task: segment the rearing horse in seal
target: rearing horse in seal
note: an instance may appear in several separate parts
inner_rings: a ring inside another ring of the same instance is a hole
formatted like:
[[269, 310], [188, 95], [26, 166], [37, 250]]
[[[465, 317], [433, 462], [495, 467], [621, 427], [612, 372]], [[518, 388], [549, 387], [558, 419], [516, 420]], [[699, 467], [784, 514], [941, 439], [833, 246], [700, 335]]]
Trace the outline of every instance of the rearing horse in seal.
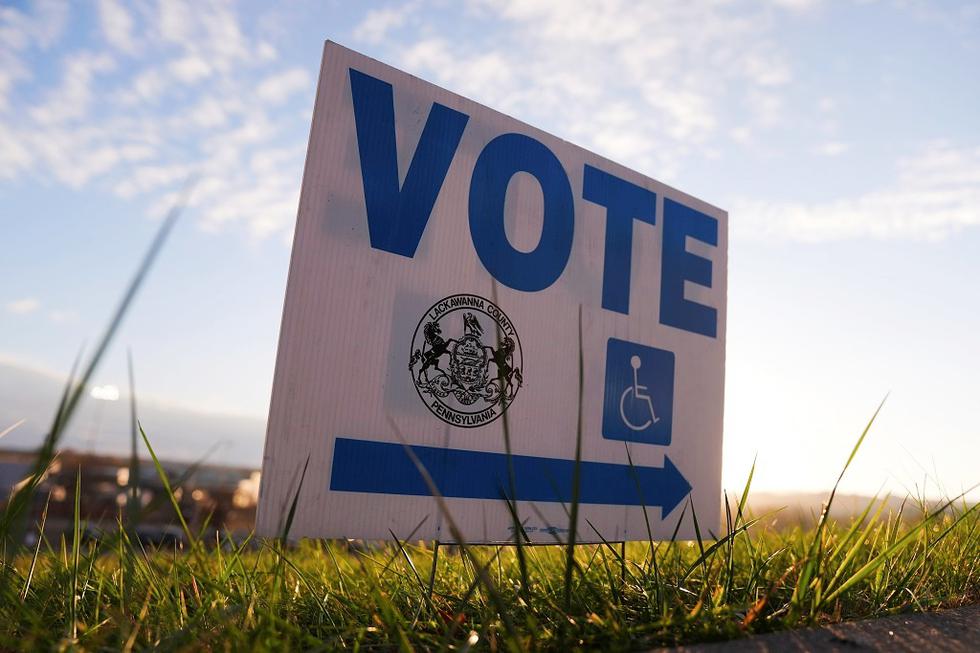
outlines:
[[521, 369], [511, 365], [511, 357], [515, 348], [515, 344], [512, 338], [506, 336], [501, 343], [499, 349], [495, 350], [490, 347], [484, 346], [490, 352], [490, 358], [497, 368], [497, 379], [500, 385], [501, 394], [508, 399], [512, 399], [517, 390], [521, 387], [523, 381]]
[[441, 337], [441, 328], [437, 323], [429, 321], [423, 327], [424, 337], [430, 348], [429, 350], [424, 352], [420, 349], [416, 349], [410, 359], [409, 367], [411, 371], [421, 358], [423, 363], [417, 375], [418, 383], [423, 383], [422, 377], [424, 372], [431, 366], [444, 373], [439, 364], [439, 358], [448, 352], [448, 348], [456, 340], [452, 339], [446, 340]]

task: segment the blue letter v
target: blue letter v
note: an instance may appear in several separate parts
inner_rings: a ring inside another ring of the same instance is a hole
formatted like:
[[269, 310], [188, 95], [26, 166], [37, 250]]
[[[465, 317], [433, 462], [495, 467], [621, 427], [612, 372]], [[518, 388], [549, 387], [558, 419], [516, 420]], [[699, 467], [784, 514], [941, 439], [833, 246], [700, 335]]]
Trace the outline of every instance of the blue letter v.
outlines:
[[399, 189], [393, 93], [391, 84], [350, 68], [350, 78], [362, 178], [371, 247], [412, 258], [416, 250], [468, 120], [469, 116], [434, 102], [403, 183]]

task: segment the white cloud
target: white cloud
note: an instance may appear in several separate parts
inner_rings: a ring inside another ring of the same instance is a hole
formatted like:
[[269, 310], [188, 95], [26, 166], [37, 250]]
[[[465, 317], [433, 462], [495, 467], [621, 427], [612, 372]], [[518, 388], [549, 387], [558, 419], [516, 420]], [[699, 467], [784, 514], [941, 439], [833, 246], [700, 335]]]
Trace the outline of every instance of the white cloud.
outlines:
[[[27, 175], [78, 189], [94, 184], [123, 198], [146, 202], [152, 212], [171, 205], [177, 188], [192, 174], [203, 175], [192, 206], [202, 224], [212, 229], [239, 222], [256, 236], [288, 232], [294, 218], [303, 165], [304, 137], [309, 118], [291, 108], [300, 104], [299, 92], [313, 93], [314, 83], [309, 70], [278, 65], [276, 48], [268, 41], [246, 35], [232, 5], [222, 0], [170, 0], [153, 5], [129, 6], [116, 0], [99, 0], [97, 17], [100, 30], [92, 34], [99, 42], [59, 43], [60, 72], [53, 82], [43, 77], [32, 81], [27, 56], [34, 50], [52, 45], [62, 30], [53, 10], [17, 10], [0, 6], [0, 169], [0, 180], [14, 181]], [[45, 314], [53, 321], [73, 320], [72, 311], [52, 310]], [[34, 85], [30, 93], [10, 96], [10, 89], [25, 81]], [[267, 111], [268, 106], [289, 105], [288, 110]], [[7, 101], [13, 101], [16, 111], [3, 112]]]
[[733, 141], [740, 144], [746, 144], [750, 142], [752, 138], [752, 130], [745, 126], [739, 126], [731, 129], [729, 134]]
[[781, 96], [773, 92], [757, 90], [751, 90], [744, 98], [744, 102], [759, 127], [770, 128], [779, 124], [783, 114], [783, 100]]
[[193, 14], [190, 6], [181, 0], [171, 0], [158, 3], [159, 13], [159, 28], [163, 37], [172, 42], [184, 44], [193, 44], [194, 35]]
[[261, 82], [256, 91], [256, 96], [260, 99], [271, 104], [280, 104], [286, 101], [293, 93], [305, 90], [310, 91], [312, 86], [310, 76], [306, 70], [299, 68], [295, 68], [270, 76]]
[[214, 69], [230, 73], [236, 65], [251, 58], [251, 49], [230, 4], [218, 1], [205, 1], [189, 3], [184, 0], [167, 0], [159, 3], [159, 10], [156, 19], [160, 35], [165, 41], [182, 47], [185, 51], [202, 55]]
[[38, 299], [31, 297], [21, 299], [8, 302], [5, 307], [9, 313], [17, 315], [24, 315], [29, 314], [37, 310], [42, 305]]
[[643, 95], [649, 106], [660, 112], [666, 118], [665, 129], [672, 138], [678, 141], [693, 143], [703, 142], [713, 131], [717, 121], [707, 98], [695, 88], [686, 89], [653, 81], [644, 88]]
[[201, 56], [193, 55], [189, 55], [172, 62], [169, 67], [174, 77], [178, 80], [185, 83], [193, 83], [201, 80], [211, 75], [212, 71], [211, 67]]
[[154, 101], [160, 97], [166, 89], [168, 84], [168, 79], [165, 71], [155, 68], [150, 68], [134, 75], [127, 87], [118, 89], [115, 94], [119, 102], [127, 106], [133, 106]]
[[150, 139], [153, 127], [147, 119], [140, 121], [123, 121], [112, 119], [96, 125], [54, 125], [42, 126], [21, 136], [32, 155], [30, 168], [73, 188], [80, 188], [91, 181], [131, 163], [148, 159], [157, 151]]
[[136, 45], [132, 34], [134, 22], [128, 11], [116, 0], [99, 0], [99, 12], [102, 29], [106, 39], [111, 45], [124, 52], [130, 53], [136, 51]]
[[77, 312], [72, 310], [58, 309], [50, 310], [47, 315], [52, 322], [59, 323], [73, 322], [77, 320], [78, 316]]
[[743, 61], [743, 68], [746, 76], [761, 86], [778, 86], [791, 82], [792, 74], [788, 64], [783, 60], [769, 56], [765, 53], [757, 52], [746, 56]]
[[770, 0], [774, 6], [795, 11], [805, 11], [813, 9], [822, 2], [819, 0]]
[[[31, 174], [76, 188], [95, 183], [121, 197], [145, 201], [154, 214], [168, 209], [180, 184], [192, 174], [202, 175], [191, 207], [208, 230], [240, 222], [255, 236], [289, 232], [295, 214], [309, 114], [306, 98], [314, 92], [313, 68], [284, 67], [271, 43], [244, 31], [231, 5], [221, 1], [166, 1], [150, 8], [132, 9], [104, 0], [99, 6], [104, 46], [66, 52], [56, 84], [41, 81], [12, 113], [2, 110], [10, 88], [32, 75], [24, 57], [33, 48], [47, 47], [63, 28], [40, 25], [42, 13], [0, 8], [0, 64], [0, 109], [0, 180]], [[429, 24], [432, 8], [421, 2], [369, 11], [354, 31], [355, 38], [375, 44], [383, 57], [417, 74], [669, 182], [689, 164], [719, 156], [718, 140], [757, 145], [794, 119], [786, 104], [795, 73], [775, 39], [772, 6], [670, 1], [652, 4], [612, 0], [582, 0], [572, 11], [564, 0], [470, 0], [452, 17], [454, 28], [467, 37], [449, 40]], [[826, 204], [742, 202], [736, 221], [748, 234], [813, 239], [868, 235], [940, 235], [976, 222], [971, 186], [927, 182], [931, 170], [939, 170], [946, 181], [977, 163], [969, 151], [933, 146], [925, 159], [902, 163], [893, 184], [839, 202]], [[815, 155], [838, 156], [848, 151], [848, 142], [828, 128], [812, 148]], [[833, 97], [814, 98], [815, 114], [822, 120], [836, 119], [839, 109]], [[792, 8], [805, 9], [812, 3], [791, 1]], [[944, 162], [956, 153], [958, 169]]]
[[267, 42], [260, 42], [257, 49], [257, 54], [260, 61], [268, 62], [276, 60], [278, 54], [274, 46]]
[[889, 184], [853, 197], [824, 203], [780, 202], [745, 200], [736, 202], [730, 213], [736, 235], [748, 238], [769, 238], [813, 242], [859, 237], [937, 239], [945, 238], [967, 227], [980, 226], [980, 147], [956, 148], [947, 143], [934, 143], [925, 147], [915, 155], [897, 162], [895, 179]]
[[8, 108], [10, 100], [9, 96], [15, 84], [31, 77], [29, 62], [24, 58], [31, 49], [47, 50], [60, 37], [66, 24], [69, 8], [67, 3], [40, 1], [32, 6], [33, 12], [27, 13], [11, 6], [0, 5], [0, 112]]
[[368, 43], [375, 44], [382, 42], [391, 30], [396, 29], [405, 24], [407, 17], [417, 8], [417, 3], [407, 3], [399, 7], [389, 7], [369, 11], [353, 32], [354, 39]]
[[131, 198], [141, 194], [172, 186], [188, 178], [192, 173], [192, 167], [185, 164], [176, 164], [172, 165], [145, 165], [136, 167], [128, 177], [115, 186], [115, 191], [120, 197]]
[[815, 153], [824, 156], [832, 157], [841, 155], [850, 149], [850, 144], [838, 141], [830, 141], [819, 145], [814, 149]]
[[52, 46], [62, 34], [66, 25], [69, 8], [66, 3], [48, 0], [33, 3], [31, 12], [27, 13], [11, 6], [0, 6], [0, 42], [15, 50], [23, 50], [35, 45], [43, 50]]
[[[744, 130], [761, 136], [784, 119], [782, 91], [793, 79], [793, 70], [775, 42], [769, 7], [675, 1], [640, 3], [618, 0], [587, 0], [570, 5], [566, 0], [471, 0], [455, 20], [466, 37], [451, 42], [435, 34], [427, 23], [428, 10], [393, 14], [370, 13], [354, 33], [364, 40], [379, 44], [387, 59], [419, 75], [666, 181], [691, 154], [710, 156], [702, 145], [712, 141], [737, 111]], [[630, 108], [629, 119], [614, 118], [609, 107]], [[390, 26], [408, 26], [395, 32]]]
[[228, 122], [230, 113], [232, 113], [231, 106], [238, 108], [240, 103], [235, 99], [227, 99], [223, 100], [213, 97], [206, 97], [199, 102], [190, 112], [188, 115], [189, 120], [195, 125], [207, 128], [212, 128], [224, 125]]
[[830, 113], [836, 111], [838, 105], [836, 100], [830, 97], [822, 97], [818, 102], [818, 108], [821, 112], [826, 113]]
[[93, 83], [98, 75], [112, 70], [116, 64], [111, 57], [103, 53], [92, 53], [83, 51], [72, 55], [63, 61], [63, 73], [61, 85], [49, 94], [47, 101], [31, 109], [31, 116], [40, 123], [58, 123], [86, 116], [93, 98]]
[[29, 168], [33, 161], [33, 157], [24, 138], [18, 131], [7, 126], [0, 122], [0, 143], [4, 143], [0, 150], [0, 179], [14, 179], [24, 170]]
[[[708, 158], [704, 145], [716, 137], [730, 107], [738, 104], [750, 113], [742, 119], [744, 134], [759, 134], [780, 117], [779, 89], [792, 80], [792, 71], [771, 41], [765, 14], [744, 16], [726, 6], [668, 2], [654, 6], [625, 2], [582, 1], [572, 12], [563, 0], [472, 0], [456, 17], [475, 29], [476, 38], [449, 42], [427, 26], [430, 9], [422, 1], [369, 11], [354, 31], [355, 38], [381, 46], [390, 60], [447, 87], [543, 127], [668, 181], [693, 150]], [[291, 231], [303, 164], [303, 144], [310, 110], [292, 111], [315, 87], [311, 69], [277, 67], [275, 47], [245, 33], [231, 6], [223, 2], [172, 0], [150, 8], [124, 10], [108, 0], [99, 7], [106, 44], [131, 55], [122, 74], [106, 75], [112, 64], [91, 54], [66, 56], [63, 68], [77, 67], [78, 79], [41, 96], [51, 100], [28, 114], [34, 123], [9, 130], [18, 135], [0, 155], [0, 176], [9, 178], [31, 171], [76, 188], [98, 181], [123, 198], [145, 199], [155, 214], [169, 209], [178, 185], [194, 172], [202, 175], [191, 205], [205, 227], [215, 229], [243, 221], [254, 235]], [[154, 53], [152, 60], [141, 60], [130, 44]], [[78, 100], [58, 105], [56, 97]]]

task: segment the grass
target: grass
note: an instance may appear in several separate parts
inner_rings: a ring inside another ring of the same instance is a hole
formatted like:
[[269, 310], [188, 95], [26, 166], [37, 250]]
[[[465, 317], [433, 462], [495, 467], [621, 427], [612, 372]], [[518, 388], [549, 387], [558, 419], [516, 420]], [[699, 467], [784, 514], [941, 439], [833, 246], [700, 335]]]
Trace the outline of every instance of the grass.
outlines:
[[[47, 506], [36, 524], [25, 523], [36, 494], [85, 388], [180, 211], [178, 206], [163, 226], [90, 360], [69, 380], [47, 437], [39, 449], [32, 473], [6, 503], [0, 521], [0, 650], [99, 649], [312, 650], [480, 650], [575, 649], [634, 650], [655, 646], [728, 639], [761, 632], [906, 611], [935, 609], [980, 602], [980, 512], [958, 497], [937, 505], [910, 499], [898, 513], [886, 510], [887, 497], [870, 501], [858, 518], [840, 524], [829, 517], [837, 487], [875, 421], [873, 416], [853, 448], [820, 516], [810, 526], [777, 530], [773, 515], [753, 515], [747, 503], [755, 467], [736, 502], [725, 497], [725, 533], [707, 539], [692, 512], [699, 537], [693, 542], [632, 542], [622, 549], [610, 543], [499, 547], [471, 546], [441, 547], [435, 570], [436, 551], [422, 543], [397, 540], [374, 548], [361, 543], [306, 541], [292, 547], [287, 540], [295, 499], [280, 538], [238, 542], [227, 536], [205, 539], [184, 520], [174, 493], [183, 480], [167, 478], [143, 429], [133, 422], [134, 456], [138, 433], [150, 452], [169, 500], [187, 537], [187, 545], [168, 549], [147, 549], [131, 534], [142, 510], [134, 500], [120, 510], [117, 528], [96, 540], [87, 539], [79, 507], [80, 469], [74, 496], [75, 511], [70, 538], [51, 539], [45, 533]], [[463, 540], [423, 466], [416, 461], [458, 542]], [[35, 548], [21, 545], [26, 528], [41, 533]], [[569, 520], [577, 521], [577, 506], [572, 502]], [[578, 524], [579, 534], [590, 532], [591, 524]]]
[[733, 508], [731, 534], [713, 542], [629, 543], [623, 568], [618, 545], [580, 545], [574, 548], [570, 591], [566, 592], [569, 561], [564, 547], [523, 547], [529, 581], [523, 585], [515, 547], [442, 547], [431, 598], [426, 584], [434, 552], [421, 543], [400, 542], [368, 549], [342, 542], [305, 541], [291, 548], [278, 541], [194, 541], [182, 550], [145, 550], [128, 536], [122, 522], [114, 535], [99, 541], [82, 542], [77, 519], [71, 542], [44, 542], [35, 562], [33, 550], [20, 551], [9, 559], [0, 576], [0, 649], [39, 650], [72, 646], [87, 650], [161, 647], [165, 649], [459, 649], [511, 650], [584, 648], [625, 649], [723, 639], [803, 625], [964, 604], [980, 600], [980, 521], [977, 510], [955, 503], [940, 513], [918, 504], [919, 518], [910, 522], [881, 512], [871, 503], [866, 520], [847, 525], [824, 520], [822, 528], [778, 530]]

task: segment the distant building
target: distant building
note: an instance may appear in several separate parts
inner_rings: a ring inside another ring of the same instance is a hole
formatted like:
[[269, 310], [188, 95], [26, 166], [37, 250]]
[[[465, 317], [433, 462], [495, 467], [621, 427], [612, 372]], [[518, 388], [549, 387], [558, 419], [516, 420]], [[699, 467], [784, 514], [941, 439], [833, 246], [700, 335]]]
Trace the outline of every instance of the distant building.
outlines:
[[[80, 514], [89, 534], [116, 529], [120, 519], [125, 520], [130, 469], [128, 457], [88, 454], [66, 449], [59, 453], [34, 495], [29, 521], [36, 529], [47, 501], [48, 512], [45, 534], [49, 539], [72, 529], [76, 481], [80, 478]], [[240, 536], [250, 531], [254, 523], [260, 474], [258, 470], [249, 468], [161, 461], [183, 516], [193, 530], [199, 530], [206, 525], [213, 538], [214, 531]], [[141, 507], [141, 532], [161, 534], [161, 539], [181, 539], [171, 527], [179, 522], [152, 460], [140, 460], [138, 494]], [[30, 475], [34, 460], [33, 452], [0, 449], [0, 505], [5, 505], [14, 490]]]

